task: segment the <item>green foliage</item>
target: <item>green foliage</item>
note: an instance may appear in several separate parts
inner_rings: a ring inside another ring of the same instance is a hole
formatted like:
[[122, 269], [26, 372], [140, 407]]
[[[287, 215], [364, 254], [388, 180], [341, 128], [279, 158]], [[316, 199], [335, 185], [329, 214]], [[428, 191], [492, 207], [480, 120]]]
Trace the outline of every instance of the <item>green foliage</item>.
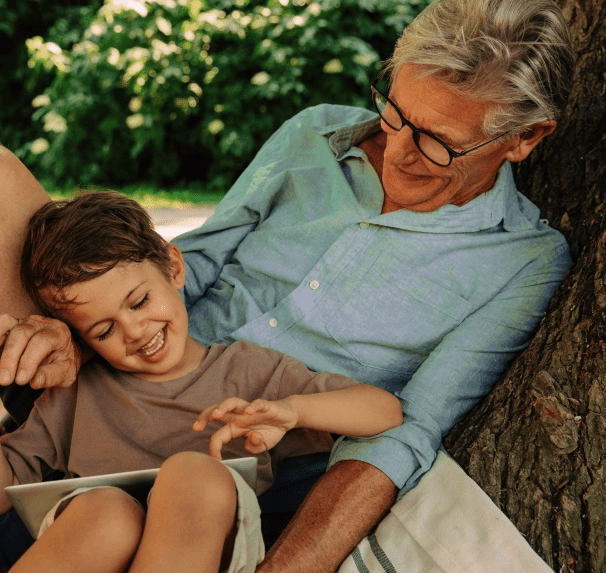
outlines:
[[63, 18], [77, 25], [78, 8], [84, 5], [99, 8], [102, 0], [54, 0], [50, 3], [42, 0], [0, 0], [0, 66], [2, 73], [0, 77], [0, 142], [12, 149], [16, 149], [21, 145], [35, 137], [36, 129], [31, 120], [31, 102], [33, 97], [48, 86], [52, 79], [53, 73], [32, 75], [28, 65], [28, 52], [24, 41], [31, 36], [45, 34], [58, 18]]
[[39, 135], [18, 151], [38, 175], [80, 184], [122, 184], [144, 180], [162, 184], [197, 181], [217, 191], [228, 187], [278, 125], [303, 108], [325, 102], [369, 107], [370, 102], [368, 86], [405, 26], [429, 1], [425, 0], [107, 0], [98, 11], [88, 8], [79, 11], [80, 28], [61, 18], [49, 32], [47, 40], [37, 37], [29, 39], [31, 75], [53, 74], [52, 84], [33, 100], [35, 121], [41, 126]]

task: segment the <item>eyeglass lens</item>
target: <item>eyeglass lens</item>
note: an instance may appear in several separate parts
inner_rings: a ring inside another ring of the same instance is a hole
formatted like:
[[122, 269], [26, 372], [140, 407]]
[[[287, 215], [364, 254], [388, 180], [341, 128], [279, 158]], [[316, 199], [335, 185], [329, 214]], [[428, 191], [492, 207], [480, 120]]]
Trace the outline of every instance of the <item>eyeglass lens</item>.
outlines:
[[[437, 140], [428, 134], [419, 130], [407, 122], [407, 124], [413, 131], [413, 139], [420, 152], [431, 161], [442, 166], [448, 166], [452, 161], [449, 151]], [[381, 94], [375, 91], [373, 94], [374, 103], [382, 118], [393, 130], [400, 131], [404, 126], [401, 116], [391, 103]]]

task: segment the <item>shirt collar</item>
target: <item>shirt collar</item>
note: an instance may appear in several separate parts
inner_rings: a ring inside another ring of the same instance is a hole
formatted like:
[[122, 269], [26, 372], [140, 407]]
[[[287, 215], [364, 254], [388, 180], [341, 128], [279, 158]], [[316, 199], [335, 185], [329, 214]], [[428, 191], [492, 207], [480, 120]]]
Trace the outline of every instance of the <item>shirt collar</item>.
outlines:
[[[505, 162], [501, 168], [495, 183], [491, 189], [463, 206], [446, 205], [432, 212], [417, 212], [404, 209], [374, 217], [371, 222], [384, 226], [390, 226], [413, 231], [439, 233], [459, 233], [476, 232], [493, 228], [502, 223], [504, 230], [512, 232], [533, 229], [539, 216], [538, 208], [519, 194], [514, 179], [510, 162]], [[328, 137], [330, 148], [338, 161], [347, 157], [364, 155], [356, 145], [380, 129], [380, 121], [377, 115], [372, 118], [348, 125], [335, 125], [324, 128], [318, 133]]]

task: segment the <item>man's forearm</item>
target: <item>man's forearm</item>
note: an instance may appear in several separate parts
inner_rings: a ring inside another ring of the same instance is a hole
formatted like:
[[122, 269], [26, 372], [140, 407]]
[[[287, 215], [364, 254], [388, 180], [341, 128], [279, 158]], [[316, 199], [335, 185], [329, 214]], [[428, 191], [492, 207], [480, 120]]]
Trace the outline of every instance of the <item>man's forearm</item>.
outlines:
[[269, 551], [265, 559], [257, 568], [256, 573], [333, 573], [359, 541], [370, 532], [387, 513], [395, 501], [397, 490], [392, 481], [378, 469], [364, 462], [347, 460], [337, 463], [317, 483], [303, 502], [290, 524]]

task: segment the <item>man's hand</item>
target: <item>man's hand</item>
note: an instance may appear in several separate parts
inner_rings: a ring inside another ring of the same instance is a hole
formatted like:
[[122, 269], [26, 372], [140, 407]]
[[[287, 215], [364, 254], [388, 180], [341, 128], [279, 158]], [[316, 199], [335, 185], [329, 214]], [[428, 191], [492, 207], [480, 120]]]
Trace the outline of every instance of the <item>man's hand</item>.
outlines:
[[66, 324], [58, 320], [35, 315], [20, 320], [6, 314], [0, 316], [0, 385], [6, 386], [14, 382], [20, 385], [30, 384], [34, 389], [56, 386], [65, 387], [69, 386], [74, 382], [81, 363], [81, 352], [73, 340], [71, 333]]
[[245, 447], [246, 451], [252, 454], [258, 454], [268, 450], [277, 444], [287, 431], [295, 427], [300, 415], [288, 399], [273, 401], [258, 399], [250, 403], [242, 399], [234, 397], [226, 400], [219, 404], [205, 409], [197, 418], [193, 426], [194, 431], [202, 432], [210, 421], [219, 421], [226, 424], [215, 432], [210, 440], [209, 449], [209, 455], [220, 460], [222, 447], [230, 441], [246, 435]]

